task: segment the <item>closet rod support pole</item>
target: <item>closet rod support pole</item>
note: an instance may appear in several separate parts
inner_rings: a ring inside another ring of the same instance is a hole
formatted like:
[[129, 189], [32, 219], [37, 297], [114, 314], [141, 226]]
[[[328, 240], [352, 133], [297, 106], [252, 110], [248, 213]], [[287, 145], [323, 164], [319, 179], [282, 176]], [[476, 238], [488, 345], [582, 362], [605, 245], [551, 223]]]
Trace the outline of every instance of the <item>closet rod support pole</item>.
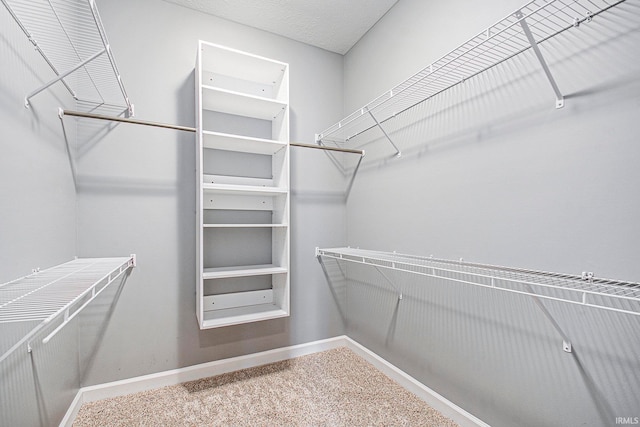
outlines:
[[564, 98], [556, 82], [540, 49], [532, 34], [525, 17], [524, 16], [521, 11], [517, 11], [514, 16], [519, 19], [520, 25], [544, 71], [546, 76], [549, 81], [556, 96], [556, 109], [564, 107]]
[[59, 75], [55, 78], [51, 80], [39, 88], [35, 90], [25, 97], [25, 107], [29, 108], [30, 104], [29, 100], [34, 96], [38, 94], [46, 89], [55, 83], [63, 79], [80, 68], [97, 58], [106, 52], [106, 49], [102, 49], [102, 50], [91, 56], [78, 64], [69, 70]]
[[369, 114], [374, 121], [375, 123], [380, 129], [383, 133], [387, 140], [389, 141], [396, 151], [396, 155], [397, 157], [401, 157], [401, 152], [378, 121], [368, 107], [364, 107], [364, 108]]
[[63, 109], [59, 108], [58, 112], [58, 116], [60, 120], [65, 143], [67, 150], [67, 154], [72, 174], [73, 181], [74, 185], [77, 191], [78, 186], [77, 183], [77, 170], [71, 145], [69, 141], [63, 117]]

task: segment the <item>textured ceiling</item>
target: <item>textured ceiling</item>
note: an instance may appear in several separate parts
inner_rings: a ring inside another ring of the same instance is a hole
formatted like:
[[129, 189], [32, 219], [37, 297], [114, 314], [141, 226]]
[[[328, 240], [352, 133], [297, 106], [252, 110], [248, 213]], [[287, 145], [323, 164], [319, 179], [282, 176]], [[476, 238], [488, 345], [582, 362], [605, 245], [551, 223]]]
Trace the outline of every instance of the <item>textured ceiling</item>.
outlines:
[[169, 2], [274, 33], [337, 53], [344, 54], [399, 0], [164, 0]]

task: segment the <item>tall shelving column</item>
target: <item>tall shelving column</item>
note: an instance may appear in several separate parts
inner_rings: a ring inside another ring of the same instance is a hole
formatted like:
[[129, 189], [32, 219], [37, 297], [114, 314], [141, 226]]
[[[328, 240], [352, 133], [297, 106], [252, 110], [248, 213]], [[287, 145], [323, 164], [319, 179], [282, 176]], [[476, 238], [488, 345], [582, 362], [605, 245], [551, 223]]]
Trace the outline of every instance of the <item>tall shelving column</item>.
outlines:
[[290, 286], [289, 261], [289, 99], [288, 64], [206, 42], [199, 41], [196, 68], [196, 119], [198, 146], [196, 158], [197, 167], [197, 280], [196, 312], [200, 328], [204, 329], [289, 316]]

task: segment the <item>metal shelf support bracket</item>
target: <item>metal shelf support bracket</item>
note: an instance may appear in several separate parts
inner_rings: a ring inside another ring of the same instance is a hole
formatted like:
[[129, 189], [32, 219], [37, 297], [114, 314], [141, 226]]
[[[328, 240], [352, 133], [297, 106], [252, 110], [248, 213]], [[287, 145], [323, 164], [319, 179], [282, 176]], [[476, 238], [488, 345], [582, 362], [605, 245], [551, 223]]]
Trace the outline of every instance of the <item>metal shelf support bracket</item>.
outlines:
[[69, 75], [105, 53], [108, 49], [103, 49], [86, 59], [76, 65], [69, 70], [59, 75], [55, 78], [46, 83], [42, 86], [32, 92], [25, 97], [25, 107], [29, 108], [30, 104], [30, 99], [34, 96], [38, 94], [46, 89], [55, 83], [63, 79]]
[[549, 81], [556, 96], [556, 108], [558, 109], [564, 107], [564, 98], [556, 82], [540, 49], [532, 33], [524, 15], [519, 9], [515, 14], [515, 16], [519, 21], [521, 27], [535, 54], [543, 69], [546, 76]]
[[402, 300], [403, 299], [403, 295], [402, 293], [389, 278], [382, 270], [376, 266], [374, 266], [374, 267], [397, 293], [398, 295], [398, 300]]
[[378, 121], [368, 107], [365, 106], [364, 109], [371, 117], [374, 121], [375, 123], [380, 129], [383, 133], [387, 140], [389, 141], [396, 151], [396, 155], [397, 157], [401, 157], [401, 152]]

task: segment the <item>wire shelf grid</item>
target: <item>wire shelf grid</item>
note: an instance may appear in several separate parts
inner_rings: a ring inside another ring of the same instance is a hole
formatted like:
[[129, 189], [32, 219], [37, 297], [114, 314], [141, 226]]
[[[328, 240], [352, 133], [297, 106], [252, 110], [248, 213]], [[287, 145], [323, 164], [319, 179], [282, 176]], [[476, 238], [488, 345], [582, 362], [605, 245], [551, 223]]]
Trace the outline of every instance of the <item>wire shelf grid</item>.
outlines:
[[317, 249], [317, 255], [342, 261], [351, 262], [441, 279], [447, 281], [468, 284], [541, 298], [598, 308], [640, 316], [640, 283], [598, 278], [589, 273], [584, 273], [580, 276], [481, 264], [411, 255], [350, 248]]
[[82, 102], [78, 105], [89, 104], [92, 111], [103, 105], [116, 106], [132, 114], [133, 110], [109, 45], [108, 39], [94, 0], [0, 0], [25, 34], [50, 67], [56, 76], [53, 80], [26, 97], [26, 105], [29, 105], [29, 99], [59, 79], [75, 99]]
[[432, 97], [525, 51], [532, 47], [523, 25], [527, 27], [536, 43], [540, 43], [570, 28], [575, 27], [606, 10], [621, 3], [626, 0], [533, 0], [511, 14], [475, 36], [407, 79], [317, 135], [318, 142], [344, 143], [408, 110]]
[[45, 339], [45, 343], [63, 327], [104, 289], [135, 264], [133, 255], [129, 257], [77, 259], [0, 285], [0, 324], [38, 322], [35, 327], [10, 349], [0, 357], [1, 362], [11, 353], [29, 340], [46, 325], [63, 316], [63, 322]]

